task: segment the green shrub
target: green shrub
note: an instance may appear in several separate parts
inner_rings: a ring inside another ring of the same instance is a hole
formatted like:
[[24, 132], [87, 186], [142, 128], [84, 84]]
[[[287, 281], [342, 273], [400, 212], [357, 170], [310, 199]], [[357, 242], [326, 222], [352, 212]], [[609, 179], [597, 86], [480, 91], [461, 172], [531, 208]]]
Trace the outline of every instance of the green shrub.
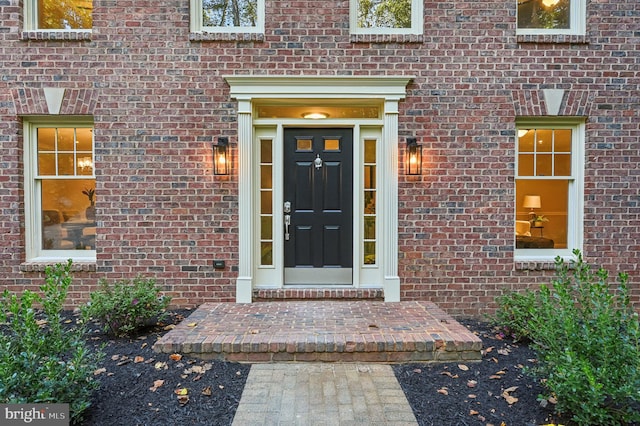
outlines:
[[529, 328], [529, 323], [536, 312], [536, 292], [529, 290], [522, 293], [510, 292], [495, 299], [498, 306], [495, 316], [491, 319], [492, 323], [500, 327], [506, 336], [512, 337], [516, 341], [530, 341], [532, 332]]
[[557, 399], [556, 411], [571, 415], [575, 422], [585, 425], [609, 425], [626, 423], [640, 420], [638, 405], [640, 401], [640, 335], [638, 317], [630, 302], [626, 274], [619, 274], [617, 289], [611, 289], [608, 283], [608, 272], [601, 268], [595, 272], [583, 259], [579, 251], [574, 250], [575, 259], [570, 267], [560, 258], [556, 258], [557, 276], [550, 286], [542, 286], [538, 296], [539, 303], [526, 328], [532, 332], [533, 346], [538, 353], [539, 365], [537, 372], [544, 379], [543, 384]]
[[161, 320], [166, 314], [166, 309], [170, 301], [170, 297], [162, 296], [160, 290], [155, 284], [155, 280], [138, 277], [131, 281], [120, 281], [111, 286], [104, 280], [100, 280], [100, 290], [90, 294], [90, 301], [82, 310], [84, 317], [96, 319], [102, 323], [104, 331], [119, 337], [128, 335], [149, 324], [151, 320]]
[[[0, 301], [0, 403], [69, 403], [72, 421], [77, 422], [82, 418], [82, 413], [89, 407], [92, 392], [100, 386], [93, 374], [102, 356], [101, 351], [89, 350], [83, 338], [86, 331], [80, 326], [63, 328], [61, 311], [72, 279], [71, 270], [72, 264], [70, 260], [66, 265], [58, 264], [45, 270], [46, 277], [44, 285], [40, 287], [43, 296], [28, 290], [24, 291], [20, 297], [5, 290]], [[34, 304], [41, 306], [43, 311], [35, 310]]]

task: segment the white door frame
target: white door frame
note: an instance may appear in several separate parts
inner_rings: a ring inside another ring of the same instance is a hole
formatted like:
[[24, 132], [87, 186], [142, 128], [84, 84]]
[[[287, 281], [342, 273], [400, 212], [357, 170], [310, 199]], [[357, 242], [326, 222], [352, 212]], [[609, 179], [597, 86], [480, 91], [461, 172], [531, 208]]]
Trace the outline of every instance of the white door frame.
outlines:
[[254, 222], [254, 129], [253, 106], [255, 101], [263, 99], [310, 99], [314, 100], [333, 99], [377, 99], [383, 102], [382, 126], [382, 139], [380, 157], [381, 180], [380, 193], [382, 203], [380, 207], [384, 212], [380, 236], [381, 242], [379, 255], [385, 301], [392, 302], [400, 300], [400, 280], [398, 274], [398, 104], [406, 95], [406, 86], [413, 77], [384, 76], [380, 77], [349, 77], [327, 76], [320, 77], [302, 76], [226, 76], [226, 80], [230, 87], [230, 97], [238, 101], [238, 129], [239, 271], [236, 283], [236, 303], [251, 303], [254, 286], [256, 232]]

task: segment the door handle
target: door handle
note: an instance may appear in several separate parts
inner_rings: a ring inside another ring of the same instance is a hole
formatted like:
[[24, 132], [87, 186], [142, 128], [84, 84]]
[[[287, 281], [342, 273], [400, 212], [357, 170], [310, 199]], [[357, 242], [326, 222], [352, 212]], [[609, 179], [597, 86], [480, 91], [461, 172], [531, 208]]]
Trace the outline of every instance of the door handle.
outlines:
[[289, 214], [285, 214], [287, 215], [284, 215], [285, 235], [285, 240], [287, 241], [290, 239], [289, 228], [291, 221], [291, 217]]

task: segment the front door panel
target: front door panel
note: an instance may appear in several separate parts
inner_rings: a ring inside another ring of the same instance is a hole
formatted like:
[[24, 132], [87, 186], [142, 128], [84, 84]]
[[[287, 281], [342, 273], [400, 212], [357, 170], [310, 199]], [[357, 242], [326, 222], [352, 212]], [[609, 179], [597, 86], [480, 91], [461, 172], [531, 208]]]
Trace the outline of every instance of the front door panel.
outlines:
[[351, 129], [292, 129], [284, 131], [284, 201], [290, 203], [290, 212], [285, 211], [285, 223], [289, 222], [285, 235], [285, 284], [351, 284], [353, 257], [353, 196], [353, 145]]

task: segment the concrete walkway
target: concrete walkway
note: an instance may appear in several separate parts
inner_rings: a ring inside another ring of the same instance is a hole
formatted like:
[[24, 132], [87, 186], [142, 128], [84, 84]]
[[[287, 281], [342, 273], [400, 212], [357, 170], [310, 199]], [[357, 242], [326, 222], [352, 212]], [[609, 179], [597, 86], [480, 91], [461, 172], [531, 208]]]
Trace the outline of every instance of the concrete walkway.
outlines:
[[252, 365], [232, 426], [279, 425], [327, 426], [332, 425], [389, 425], [400, 426], [417, 425], [416, 419], [390, 366], [381, 364], [343, 363], [273, 363]]

